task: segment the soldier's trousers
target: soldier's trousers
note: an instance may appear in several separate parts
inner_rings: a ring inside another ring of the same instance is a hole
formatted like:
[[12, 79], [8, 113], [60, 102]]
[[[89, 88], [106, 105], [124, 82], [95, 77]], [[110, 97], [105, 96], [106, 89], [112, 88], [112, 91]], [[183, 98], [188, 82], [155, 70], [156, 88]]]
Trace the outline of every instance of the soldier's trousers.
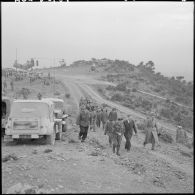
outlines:
[[113, 146], [113, 153], [115, 153], [115, 147], [117, 150], [116, 152], [118, 156], [119, 154], [119, 152], [122, 139], [122, 136], [121, 136], [117, 134], [113, 134], [112, 140]]
[[105, 130], [105, 128], [106, 122], [102, 122], [103, 128], [102, 126], [103, 130]]
[[82, 138], [80, 139], [85, 140], [87, 136], [89, 126], [86, 127], [80, 126], [79, 138]]
[[125, 150], [126, 148], [129, 152], [131, 147], [131, 142], [130, 142], [132, 135], [129, 133], [125, 133], [124, 136], [126, 140], [125, 146]]

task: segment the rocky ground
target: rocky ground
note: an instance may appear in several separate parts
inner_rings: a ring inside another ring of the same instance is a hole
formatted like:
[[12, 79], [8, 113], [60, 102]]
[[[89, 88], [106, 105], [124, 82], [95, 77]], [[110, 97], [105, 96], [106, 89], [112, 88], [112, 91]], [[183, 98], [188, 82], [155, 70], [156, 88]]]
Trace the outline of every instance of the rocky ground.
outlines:
[[[124, 137], [121, 146], [120, 156], [113, 154], [108, 142], [108, 138], [104, 133], [102, 128], [97, 128], [95, 132], [89, 131], [86, 142], [82, 143], [78, 139], [79, 128], [75, 124], [75, 119], [78, 112], [78, 101], [80, 97], [86, 95], [86, 88], [82, 88], [84, 80], [80, 81], [80, 86], [76, 83], [70, 82], [70, 79], [65, 78], [67, 72], [58, 75], [58, 79], [64, 82], [62, 95], [69, 93], [71, 98], [64, 98], [66, 106], [71, 117], [69, 120], [69, 127], [67, 132], [65, 133], [63, 141], [56, 141], [55, 146], [45, 145], [44, 140], [38, 140], [32, 141], [22, 140], [18, 143], [12, 142], [2, 142], [2, 193], [17, 191], [40, 193], [191, 193], [194, 191], [193, 184], [193, 149], [176, 143], [165, 143], [161, 141], [161, 147], [156, 149], [155, 151], [151, 151], [151, 146], [150, 144], [143, 148], [144, 132], [138, 129], [138, 137], [132, 136], [132, 146], [131, 150], [128, 154], [124, 148]], [[96, 100], [102, 101], [102, 99], [96, 97]], [[96, 92], [90, 92], [91, 95]]]

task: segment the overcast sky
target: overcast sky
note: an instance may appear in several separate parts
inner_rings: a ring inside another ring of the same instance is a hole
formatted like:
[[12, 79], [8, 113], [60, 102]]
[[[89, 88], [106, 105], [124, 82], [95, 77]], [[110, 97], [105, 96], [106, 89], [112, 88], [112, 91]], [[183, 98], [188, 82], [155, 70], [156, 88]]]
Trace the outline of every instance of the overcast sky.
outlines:
[[16, 57], [16, 47], [17, 49], [18, 59], [19, 63], [25, 63], [29, 58], [33, 57], [40, 58], [40, 66], [53, 66], [54, 63], [52, 59], [56, 58], [55, 62], [57, 66], [60, 57], [64, 59], [69, 64], [76, 60], [88, 60], [92, 58], [104, 58], [126, 60], [135, 65], [139, 64], [142, 61], [146, 62], [151, 60], [155, 63], [156, 71], [160, 71], [167, 76], [175, 76], [179, 75], [184, 76], [186, 80], [193, 80], [193, 18], [194, 6], [192, 2], [98, 2], [60, 3], [62, 2], [34, 3], [2, 3], [2, 61], [3, 67], [11, 67]]

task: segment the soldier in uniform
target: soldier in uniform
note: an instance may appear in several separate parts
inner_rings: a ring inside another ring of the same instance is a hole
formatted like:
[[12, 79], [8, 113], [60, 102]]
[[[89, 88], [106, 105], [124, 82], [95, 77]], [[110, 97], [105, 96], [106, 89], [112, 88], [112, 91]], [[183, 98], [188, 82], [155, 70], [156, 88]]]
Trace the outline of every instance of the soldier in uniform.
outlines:
[[137, 135], [137, 131], [134, 120], [131, 118], [131, 115], [128, 115], [128, 118], [122, 123], [124, 123], [125, 131], [124, 135], [126, 140], [125, 149], [128, 151], [130, 151], [131, 145], [131, 141], [130, 143], [131, 139], [132, 135], [133, 135], [133, 130], [135, 133], [135, 135]]
[[158, 127], [154, 117], [155, 117], [155, 114], [153, 113], [151, 113], [149, 117], [148, 117], [146, 121], [146, 125], [145, 140], [143, 144], [145, 148], [145, 146], [146, 144], [151, 143], [152, 143], [152, 148], [150, 149], [154, 150], [155, 148], [156, 143], [159, 147], [160, 146], [158, 138]]
[[109, 139], [109, 143], [111, 147], [112, 145], [112, 141], [113, 127], [114, 122], [112, 121], [107, 121], [105, 126], [105, 130], [104, 135], [108, 135]]
[[39, 92], [37, 95], [37, 97], [40, 101], [42, 97], [42, 94]]
[[186, 143], [188, 138], [187, 139], [187, 135], [186, 131], [181, 127], [183, 126], [177, 126], [176, 137], [176, 142], [178, 143], [182, 143], [182, 144]]
[[96, 126], [99, 127], [100, 127], [101, 121], [101, 111], [99, 107], [96, 112], [97, 117], [96, 118]]
[[103, 130], [105, 130], [105, 126], [108, 119], [108, 114], [106, 109], [103, 109], [101, 113], [101, 120], [103, 127], [102, 126]]
[[93, 106], [92, 108], [91, 106], [90, 119], [90, 129], [92, 129], [95, 133], [95, 127], [96, 117], [96, 113]]
[[117, 115], [116, 108], [113, 108], [111, 112], [109, 114], [108, 119], [111, 121], [117, 121]]
[[115, 153], [115, 148], [116, 150], [116, 154], [119, 156], [120, 155], [119, 152], [122, 139], [122, 137], [124, 133], [124, 126], [122, 120], [122, 118], [118, 118], [118, 120], [113, 122], [114, 123], [113, 126], [112, 140], [113, 148], [113, 153]]
[[82, 105], [81, 110], [77, 118], [76, 124], [79, 125], [80, 129], [79, 135], [79, 139], [81, 139], [81, 142], [84, 142], [87, 136], [89, 126], [90, 122], [90, 116], [89, 112], [84, 105], [83, 107]]
[[14, 90], [14, 86], [13, 81], [12, 79], [10, 83], [11, 89], [13, 92]]

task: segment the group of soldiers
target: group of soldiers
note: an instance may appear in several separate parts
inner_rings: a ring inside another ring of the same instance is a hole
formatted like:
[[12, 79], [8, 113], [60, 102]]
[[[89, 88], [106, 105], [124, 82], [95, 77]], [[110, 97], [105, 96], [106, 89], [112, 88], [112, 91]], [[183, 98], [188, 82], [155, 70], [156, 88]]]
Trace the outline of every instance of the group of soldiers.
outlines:
[[[82, 142], [84, 142], [86, 138], [88, 133], [88, 129], [93, 130], [91, 131], [96, 131], [96, 126], [98, 127], [102, 126], [103, 132], [104, 130], [104, 135], [108, 135], [108, 139], [110, 147], [112, 147], [112, 151], [118, 155], [120, 155], [120, 148], [123, 134], [126, 140], [125, 146], [125, 148], [129, 153], [131, 146], [131, 139], [133, 135], [134, 132], [137, 138], [137, 129], [134, 121], [131, 116], [132, 115], [129, 115], [125, 118], [119, 117], [116, 108], [112, 108], [108, 115], [108, 112], [106, 108], [101, 108], [94, 106], [93, 105], [88, 99], [84, 99], [82, 98], [80, 102], [80, 112], [78, 115], [76, 123], [80, 127], [79, 138]], [[155, 119], [155, 114], [151, 113], [149, 117], [147, 118], [146, 123], [147, 131], [146, 129], [145, 139], [144, 144], [143, 142], [144, 148], [146, 144], [151, 143], [152, 145], [152, 150], [154, 150], [156, 145], [160, 146], [158, 138], [158, 128]]]
[[[7, 81], [5, 79], [3, 82], [3, 91], [6, 91], [8, 86], [7, 85]], [[14, 84], [13, 79], [11, 79], [10, 84], [11, 90], [14, 91]]]

